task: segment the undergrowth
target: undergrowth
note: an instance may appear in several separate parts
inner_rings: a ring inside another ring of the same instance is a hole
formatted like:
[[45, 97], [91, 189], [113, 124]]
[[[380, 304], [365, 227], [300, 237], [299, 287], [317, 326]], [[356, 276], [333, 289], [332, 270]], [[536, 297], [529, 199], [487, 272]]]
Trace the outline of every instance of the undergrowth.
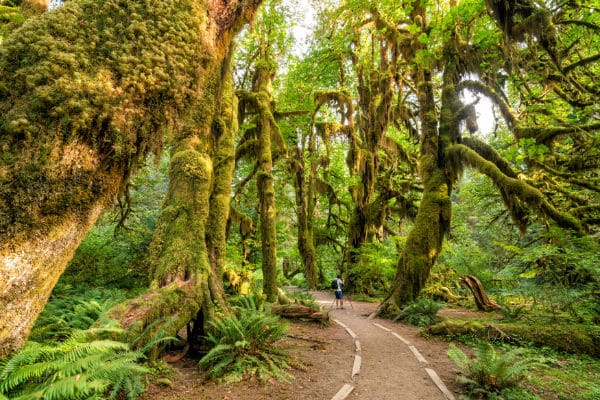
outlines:
[[401, 320], [412, 325], [422, 327], [431, 325], [441, 320], [442, 319], [435, 314], [443, 307], [443, 303], [439, 303], [428, 297], [422, 297], [402, 308], [400, 314], [395, 319], [396, 321]]
[[203, 369], [208, 371], [208, 378], [215, 379], [227, 383], [235, 382], [252, 377], [258, 377], [262, 382], [272, 377], [283, 381], [292, 376], [285, 371], [289, 366], [287, 353], [273, 346], [276, 342], [286, 337], [285, 331], [286, 327], [276, 316], [257, 311], [240, 308], [237, 315], [233, 313], [220, 320], [210, 322], [215, 331], [207, 336], [207, 340], [213, 347], [200, 361], [200, 365]]
[[125, 291], [116, 289], [82, 288], [77, 288], [64, 284], [58, 284], [45, 308], [38, 318], [30, 336], [30, 340], [40, 342], [61, 341], [70, 336], [73, 330], [86, 330], [99, 320], [105, 320], [100, 325], [108, 323], [106, 312], [114, 305], [122, 301], [127, 297]]
[[458, 376], [457, 381], [464, 385], [470, 396], [487, 399], [502, 399], [506, 400], [513, 399], [535, 398], [520, 388], [519, 384], [533, 365], [540, 363], [533, 358], [524, 356], [524, 349], [520, 348], [510, 350], [503, 353], [498, 351], [490, 344], [486, 342], [480, 342], [474, 350], [474, 357], [470, 358], [455, 345], [451, 344], [447, 354], [460, 368], [462, 375]]
[[114, 328], [76, 330], [64, 341], [47, 344], [30, 341], [16, 354], [0, 361], [0, 394], [13, 400], [43, 399], [48, 400], [111, 399], [123, 398], [136, 399], [145, 389], [145, 376], [150, 370], [138, 362], [144, 358], [143, 351], [132, 351], [126, 343], [108, 339], [110, 337], [121, 334], [122, 330]]
[[22, 349], [12, 356], [0, 360], [0, 399], [22, 400], [37, 399], [51, 400], [136, 399], [145, 390], [146, 375], [153, 371], [144, 365], [147, 354], [176, 339], [164, 335], [162, 331], [154, 332], [152, 324], [136, 339], [130, 344], [123, 342], [126, 332], [116, 326], [116, 322], [108, 319], [105, 313], [114, 305], [126, 297], [125, 291], [112, 289], [75, 288], [69, 285], [59, 284], [33, 328], [29, 340]]

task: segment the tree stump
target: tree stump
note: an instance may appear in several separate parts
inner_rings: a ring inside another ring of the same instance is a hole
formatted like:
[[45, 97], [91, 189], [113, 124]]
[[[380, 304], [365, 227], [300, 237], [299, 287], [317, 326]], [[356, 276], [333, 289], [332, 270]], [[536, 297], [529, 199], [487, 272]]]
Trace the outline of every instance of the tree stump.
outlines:
[[489, 298], [482, 284], [479, 279], [474, 276], [470, 275], [463, 275], [460, 279], [471, 291], [473, 293], [474, 299], [478, 309], [484, 311], [493, 311], [501, 308], [497, 303]]

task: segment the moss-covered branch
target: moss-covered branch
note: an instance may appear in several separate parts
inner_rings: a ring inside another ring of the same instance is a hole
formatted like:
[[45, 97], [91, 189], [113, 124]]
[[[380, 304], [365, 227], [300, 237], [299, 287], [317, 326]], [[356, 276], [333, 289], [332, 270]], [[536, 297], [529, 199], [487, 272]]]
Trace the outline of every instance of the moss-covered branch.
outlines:
[[[472, 137], [463, 139], [463, 144], [474, 151], [482, 157], [496, 166], [500, 172], [510, 178], [517, 179], [518, 175], [513, 171], [510, 165], [504, 158], [500, 156], [495, 149], [486, 143]], [[513, 221], [523, 233], [528, 225], [528, 213], [522, 200], [503, 187], [500, 187], [500, 192], [504, 203], [507, 207]], [[454, 160], [451, 153], [449, 153], [449, 159], [453, 162], [463, 164], [462, 159]]]
[[577, 68], [585, 66], [596, 61], [600, 60], [600, 53], [598, 54], [584, 58], [567, 66], [563, 68], [563, 73], [567, 74], [568, 73], [573, 70]]
[[465, 164], [490, 177], [496, 186], [504, 191], [511, 196], [516, 196], [523, 201], [540, 212], [556, 221], [560, 226], [572, 229], [582, 235], [583, 229], [581, 222], [567, 212], [562, 212], [557, 209], [545, 199], [544, 195], [537, 189], [529, 185], [525, 182], [519, 179], [512, 178], [503, 173], [493, 162], [487, 160], [465, 145], [455, 144], [448, 148], [447, 152], [449, 157], [457, 157], [463, 160]]
[[533, 138], [539, 143], [548, 143], [557, 137], [557, 136], [573, 134], [581, 132], [592, 132], [600, 130], [600, 123], [591, 123], [593, 124], [552, 127], [536, 126], [518, 127], [514, 130], [518, 138]]

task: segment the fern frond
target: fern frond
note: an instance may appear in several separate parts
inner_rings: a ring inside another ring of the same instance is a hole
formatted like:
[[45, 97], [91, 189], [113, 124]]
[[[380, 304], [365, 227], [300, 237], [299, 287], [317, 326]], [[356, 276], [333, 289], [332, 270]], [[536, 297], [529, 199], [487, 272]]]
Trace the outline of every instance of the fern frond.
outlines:
[[281, 379], [288, 376], [282, 370], [289, 367], [285, 361], [288, 357], [286, 353], [272, 346], [275, 342], [285, 337], [286, 326], [280, 322], [276, 316], [240, 308], [239, 315], [233, 314], [223, 319], [211, 323], [215, 331], [205, 338], [215, 346], [200, 360], [200, 366], [205, 369], [211, 368], [208, 374], [208, 378], [220, 378], [226, 382], [233, 382], [254, 375], [258, 376], [261, 380], [270, 377]]
[[479, 392], [484, 393], [498, 393], [506, 388], [516, 387], [526, 372], [536, 362], [530, 358], [522, 357], [523, 349], [517, 349], [502, 353], [496, 352], [492, 345], [486, 342], [481, 342], [475, 349], [475, 357], [472, 359], [468, 358], [462, 351], [452, 344], [448, 352], [448, 356], [457, 364], [464, 374], [464, 377], [460, 377], [460, 382], [464, 384], [470, 389], [471, 393]]
[[86, 331], [76, 331], [64, 342], [52, 345], [30, 342], [19, 352], [1, 364], [0, 379], [0, 393], [14, 400], [43, 399], [72, 400], [102, 398], [109, 389], [112, 394], [107, 398], [118, 398], [125, 388], [131, 388], [135, 391], [127, 393], [128, 398], [135, 399], [144, 389], [142, 379], [149, 370], [137, 362], [144, 357], [143, 353], [130, 351], [127, 344], [109, 340], [101, 340], [87, 341], [91, 333]]
[[38, 388], [35, 392], [14, 398], [13, 400], [31, 400], [36, 399], [53, 400], [76, 399], [88, 399], [95, 394], [100, 394], [104, 392], [108, 386], [108, 382], [96, 381], [88, 381], [83, 377], [75, 377], [71, 376], [50, 383]]

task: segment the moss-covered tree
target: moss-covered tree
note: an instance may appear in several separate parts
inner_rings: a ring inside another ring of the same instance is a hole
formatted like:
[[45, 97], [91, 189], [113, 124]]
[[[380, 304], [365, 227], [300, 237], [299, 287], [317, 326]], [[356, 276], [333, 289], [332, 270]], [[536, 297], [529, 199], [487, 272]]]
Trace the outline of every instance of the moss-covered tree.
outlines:
[[[173, 130], [175, 138], [170, 199], [180, 205], [167, 204], [161, 220], [166, 224], [167, 216], [188, 212], [209, 213], [198, 208], [206, 203], [213, 181], [213, 159], [211, 126], [215, 134], [216, 96], [223, 85], [221, 67], [232, 37], [254, 13], [259, 1], [230, 1], [219, 3], [200, 1], [153, 2], [155, 1], [84, 1], [66, 3], [57, 9], [31, 19], [2, 42], [0, 49], [0, 232], [0, 355], [5, 355], [22, 346], [32, 325], [77, 246], [99, 215], [124, 189], [129, 178], [148, 153], [161, 151], [165, 130]], [[160, 267], [162, 258], [170, 253], [160, 250], [161, 232], [176, 232], [165, 227], [159, 230], [155, 239], [155, 285], [161, 286], [171, 282], [173, 296], [166, 296], [160, 313], [145, 313], [154, 317], [174, 310], [173, 304], [186, 300], [188, 307], [182, 320], [196, 316], [196, 311], [206, 305], [203, 287], [210, 285], [207, 254], [199, 255], [197, 248], [186, 247], [175, 270]], [[203, 229], [206, 219], [193, 222], [196, 233]], [[192, 193], [193, 188], [207, 190], [203, 193]], [[191, 210], [180, 203], [192, 202]], [[165, 243], [174, 244], [168, 233]], [[124, 324], [129, 314], [121, 314]], [[138, 302], [143, 304], [152, 294]]]
[[[338, 83], [343, 89], [316, 91], [315, 96], [317, 107], [315, 114], [326, 104], [336, 107], [340, 115], [340, 123], [318, 123], [317, 128], [324, 141], [336, 136], [347, 136], [348, 147], [347, 166], [355, 178], [349, 188], [353, 201], [352, 213], [348, 224], [345, 260], [346, 264], [347, 287], [352, 288], [354, 282], [358, 281], [357, 270], [353, 268], [359, 261], [361, 245], [382, 238], [390, 231], [387, 221], [392, 212], [389, 205], [392, 201], [403, 205], [402, 210], [396, 209], [401, 216], [405, 216], [415, 209], [405, 195], [417, 187], [414, 181], [414, 157], [410, 153], [410, 147], [400, 145], [389, 133], [393, 130], [415, 136], [414, 116], [407, 107], [409, 101], [404, 83], [409, 72], [400, 61], [401, 45], [405, 45], [406, 38], [399, 36], [397, 31], [387, 26], [376, 5], [353, 3], [341, 8], [334, 16], [339, 20], [333, 29], [338, 32], [327, 35], [333, 35], [338, 43], [332, 55], [339, 67]], [[345, 71], [350, 65], [350, 72]]]
[[278, 69], [278, 61], [287, 49], [289, 38], [286, 31], [285, 13], [281, 8], [281, 2], [277, 0], [267, 2], [258, 16], [252, 29], [246, 38], [244, 51], [240, 58], [246, 62], [244, 78], [240, 84], [241, 88], [238, 92], [240, 99], [240, 123], [246, 123], [247, 127], [243, 133], [236, 150], [236, 159], [248, 159], [254, 166], [251, 173], [244, 181], [255, 178], [258, 197], [258, 207], [262, 257], [263, 291], [268, 301], [273, 302], [277, 299], [277, 249], [276, 210], [274, 176], [274, 165], [277, 160], [286, 156], [287, 146], [276, 119], [279, 114], [276, 110], [273, 85]]
[[[405, 135], [419, 140], [418, 171], [423, 191], [415, 221], [400, 254], [393, 289], [386, 303], [399, 306], [414, 299], [420, 292], [439, 254], [451, 220], [451, 194], [464, 168], [472, 168], [490, 177], [498, 189], [515, 224], [523, 230], [534, 216], [548, 223], [554, 222], [581, 234], [598, 223], [597, 149], [599, 124], [593, 98], [598, 89], [598, 37], [598, 17], [587, 4], [517, 1], [483, 1], [477, 0], [441, 2], [391, 1], [346, 1], [328, 23], [350, 38], [350, 42], [341, 40], [333, 34], [327, 36], [337, 56], [351, 54], [355, 75], [348, 74], [349, 88], [357, 90], [355, 113], [345, 117], [347, 128], [354, 130], [350, 117], [355, 116], [357, 133], [349, 137], [349, 167], [361, 172], [361, 182], [353, 187], [353, 196], [358, 208], [364, 204], [363, 215], [376, 218], [363, 226], [377, 227], [385, 202], [377, 204], [375, 196], [385, 194], [369, 189], [385, 181], [370, 178], [377, 175], [371, 167], [381, 165], [382, 139], [392, 124]], [[512, 133], [511, 151], [522, 154], [510, 162], [485, 141], [472, 136], [478, 132], [475, 106], [478, 100], [466, 101], [465, 94], [490, 98], [503, 120], [499, 127]], [[354, 104], [352, 98], [339, 91], [318, 92], [318, 104], [335, 103], [344, 115]], [[366, 235], [353, 235], [353, 226], [362, 226], [355, 212], [349, 231], [349, 242]]]
[[[582, 6], [560, 5], [560, 13], [551, 18], [550, 5], [539, 7], [527, 1], [520, 2], [491, 1], [451, 3], [441, 24], [437, 25], [433, 10], [419, 2], [408, 3], [406, 18], [413, 23], [404, 35], [412, 35], [411, 46], [404, 48], [403, 55], [413, 71], [411, 78], [418, 98], [421, 142], [419, 170], [425, 188], [416, 220], [399, 258], [394, 285], [389, 301], [397, 305], [404, 304], [418, 296], [441, 249], [443, 238], [448, 232], [451, 215], [450, 193], [464, 167], [470, 167], [490, 177], [498, 189], [515, 224], [525, 229], [530, 215], [535, 214], [582, 234], [587, 223], [593, 224], [598, 199], [597, 188], [574, 179], [557, 182], [567, 174], [545, 168], [546, 175], [542, 178], [537, 167], [541, 160], [561, 164], [567, 170], [566, 164], [594, 154], [595, 125], [586, 100], [597, 88], [589, 78], [598, 74], [597, 67], [591, 68], [589, 74], [568, 75], [575, 58], [591, 67], [592, 61], [586, 54], [589, 50], [580, 49], [575, 33], [566, 28], [562, 37], [554, 24], [570, 25], [564, 20], [576, 17], [585, 20], [591, 16]], [[477, 131], [473, 104], [466, 103], [459, 95], [467, 89], [491, 99], [504, 117], [504, 125], [514, 134], [516, 146], [526, 153], [524, 165], [511, 165], [486, 143], [473, 137], [462, 138], [463, 125], [471, 135]], [[532, 150], [523, 137], [532, 137], [538, 145], [545, 144], [554, 148], [546, 157], [538, 157], [542, 149]], [[574, 175], [595, 176], [598, 166], [591, 162], [571, 171]], [[509, 105], [509, 97], [526, 110], [519, 118]], [[581, 117], [576, 121], [560, 120], [560, 112], [577, 114]], [[534, 60], [545, 71], [532, 70], [525, 60]], [[582, 25], [597, 34], [596, 25], [588, 20]], [[538, 101], [554, 107], [554, 112], [535, 106]], [[508, 77], [508, 90], [515, 90], [520, 96], [503, 94]], [[571, 59], [571, 65], [562, 65], [558, 55]], [[573, 190], [587, 191], [586, 197], [573, 196]], [[582, 206], [586, 211], [587, 220], [576, 213]], [[435, 102], [438, 90], [441, 95], [439, 112]], [[486, 22], [488, 17], [497, 22], [498, 28]], [[442, 46], [437, 48], [433, 39], [438, 37]], [[550, 184], [555, 190], [539, 190]], [[563, 90], [574, 98], [565, 98]]]

